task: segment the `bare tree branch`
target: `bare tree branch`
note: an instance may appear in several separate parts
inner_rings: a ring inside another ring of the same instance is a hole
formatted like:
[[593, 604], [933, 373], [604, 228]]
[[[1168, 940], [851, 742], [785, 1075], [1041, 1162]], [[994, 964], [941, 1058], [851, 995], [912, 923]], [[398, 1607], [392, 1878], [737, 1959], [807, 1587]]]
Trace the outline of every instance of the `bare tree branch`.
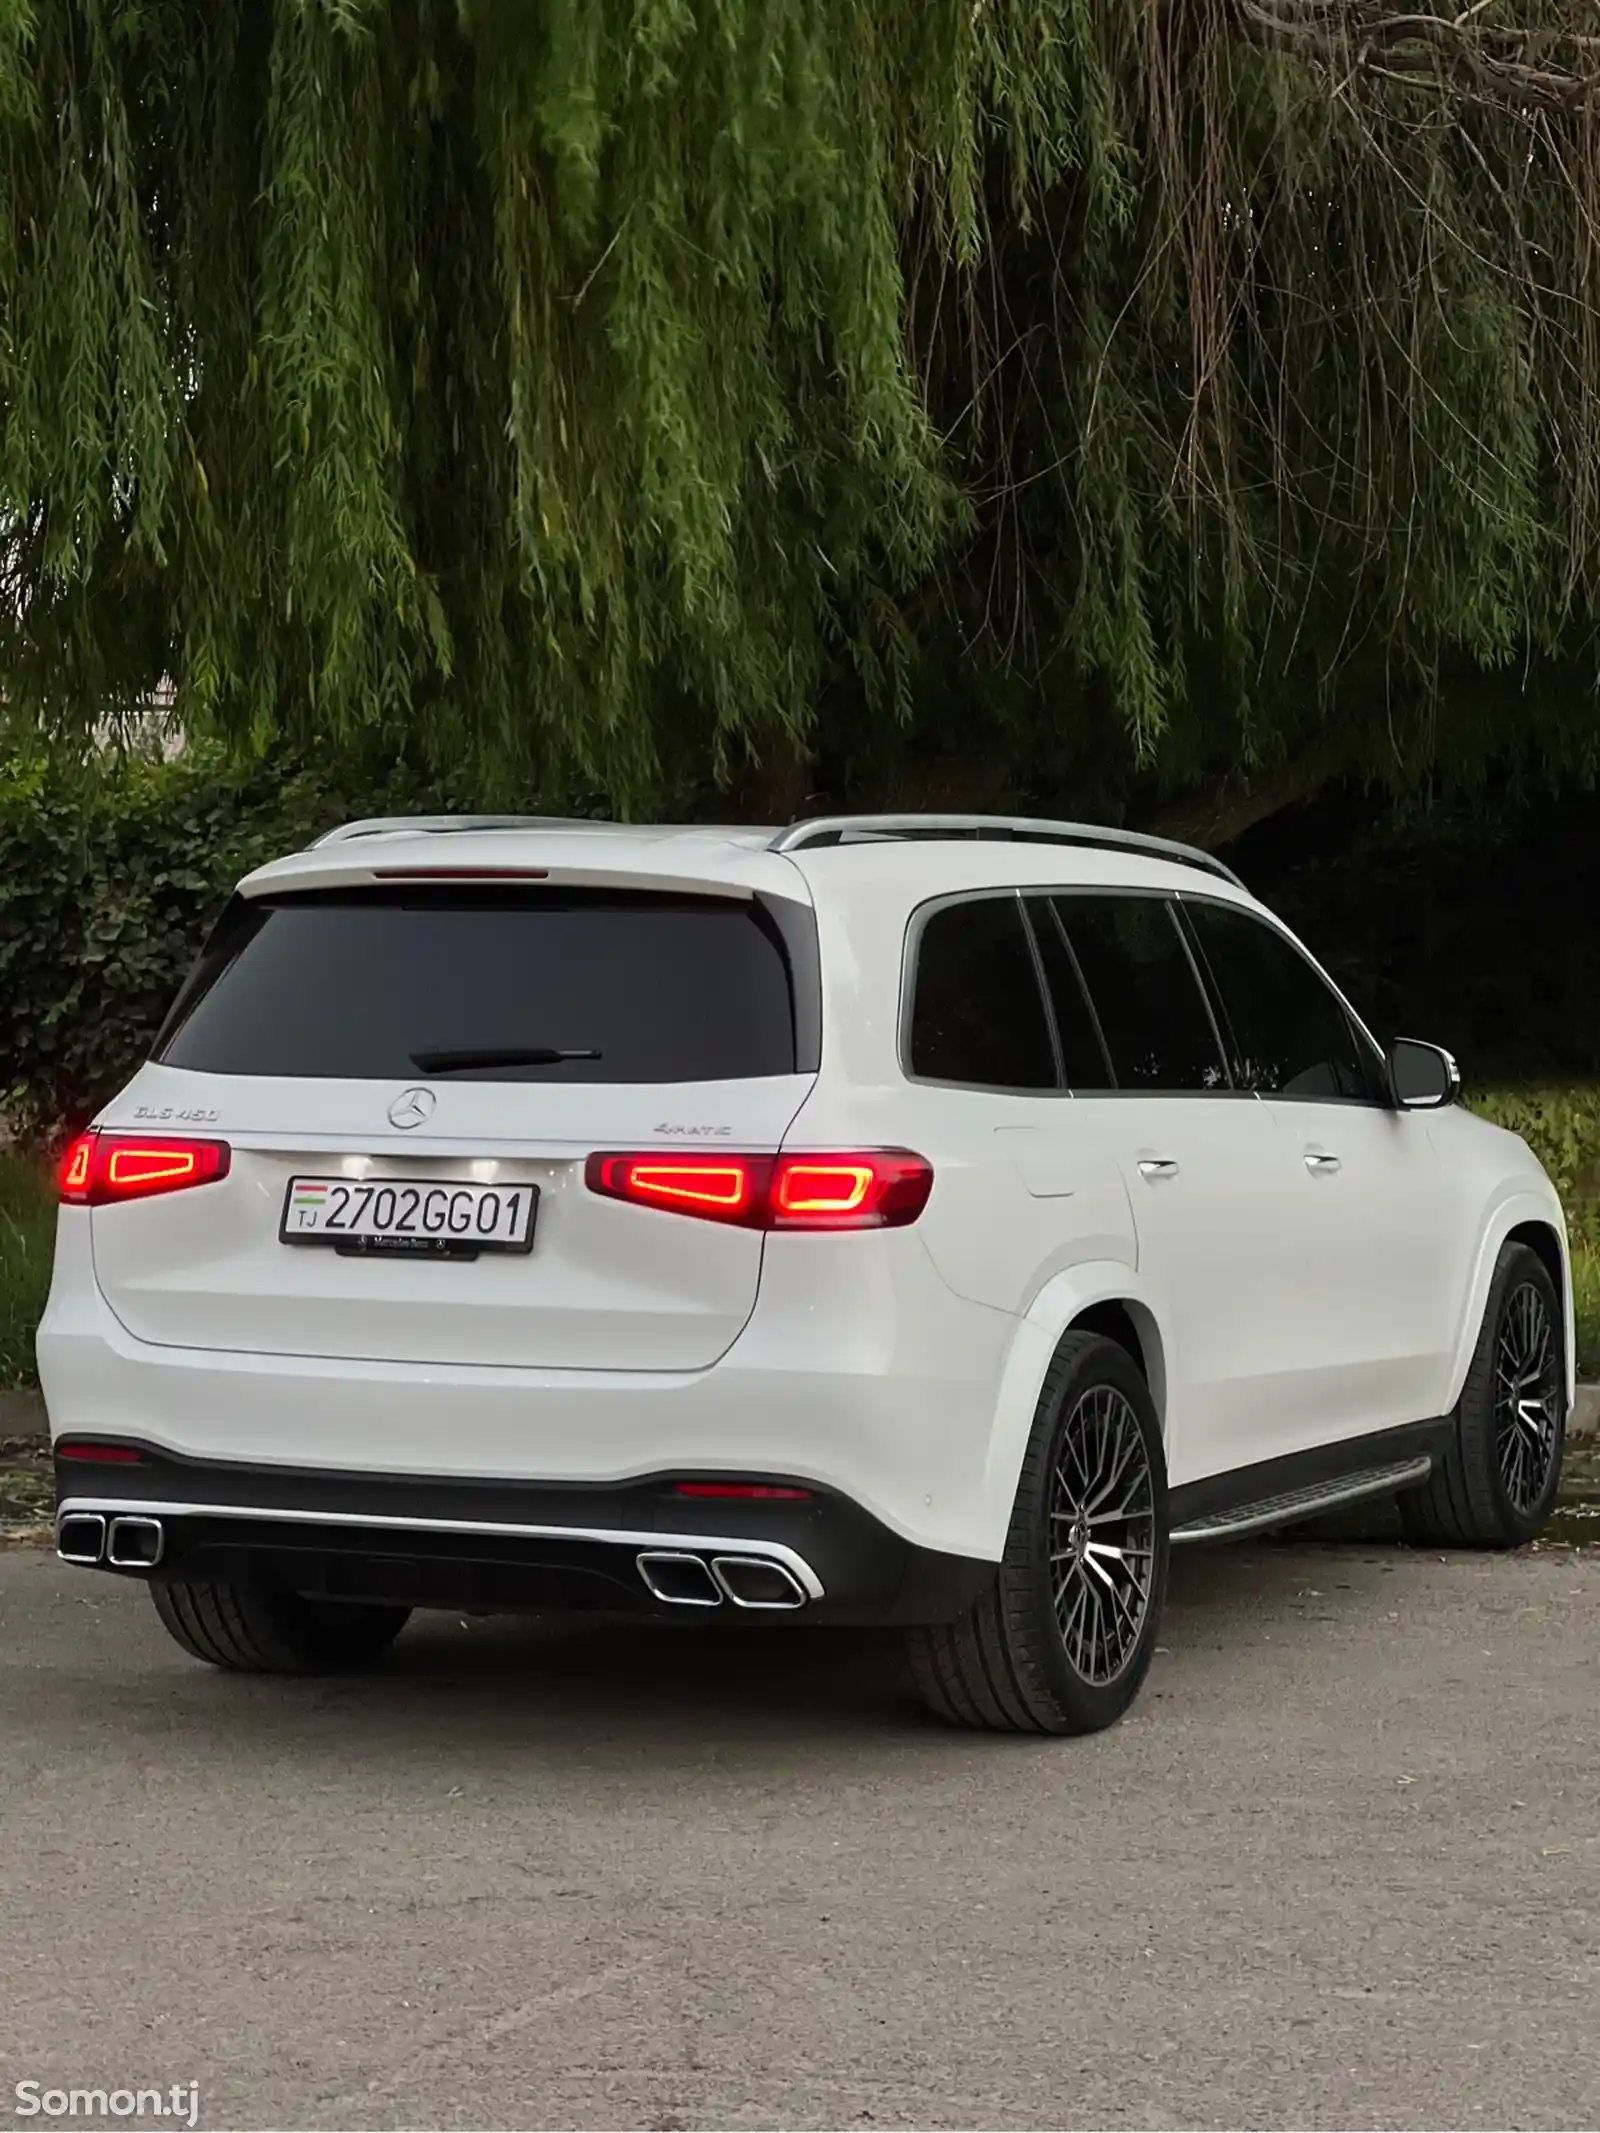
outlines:
[[[1583, 105], [1600, 89], [1600, 33], [1557, 22], [1511, 26], [1482, 20], [1490, 0], [1481, 0], [1457, 12], [1396, 11], [1379, 0], [1229, 0], [1234, 26], [1249, 42], [1292, 55], [1345, 84], [1355, 75], [1436, 85], [1446, 83], [1485, 103], [1570, 110]], [[1580, 20], [1599, 21], [1592, 6], [1574, 9]]]

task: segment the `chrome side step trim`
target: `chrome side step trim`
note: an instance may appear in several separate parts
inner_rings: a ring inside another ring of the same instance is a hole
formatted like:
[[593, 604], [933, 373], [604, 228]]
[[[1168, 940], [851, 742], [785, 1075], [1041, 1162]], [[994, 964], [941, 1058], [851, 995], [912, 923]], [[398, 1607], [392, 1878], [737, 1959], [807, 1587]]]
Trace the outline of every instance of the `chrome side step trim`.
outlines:
[[1425, 1480], [1433, 1468], [1432, 1458], [1425, 1456], [1365, 1470], [1329, 1482], [1295, 1490], [1204, 1517], [1174, 1530], [1169, 1538], [1173, 1546], [1232, 1538], [1309, 1518], [1339, 1507], [1383, 1495]]
[[708, 1558], [715, 1554], [761, 1557], [789, 1571], [811, 1601], [825, 1596], [820, 1577], [803, 1557], [784, 1544], [732, 1536], [516, 1523], [169, 1501], [151, 1502], [75, 1497], [60, 1505], [56, 1521], [58, 1533], [64, 1519], [89, 1515], [130, 1515], [168, 1519], [193, 1517], [259, 1521], [285, 1525], [321, 1525], [404, 1532], [410, 1531], [609, 1544], [634, 1551], [677, 1550]]

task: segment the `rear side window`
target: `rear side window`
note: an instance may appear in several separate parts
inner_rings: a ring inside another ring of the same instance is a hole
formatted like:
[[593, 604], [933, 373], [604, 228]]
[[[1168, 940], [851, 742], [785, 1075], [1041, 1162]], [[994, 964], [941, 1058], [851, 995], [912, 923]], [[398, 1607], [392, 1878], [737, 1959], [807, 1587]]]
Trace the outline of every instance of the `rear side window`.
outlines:
[[743, 900], [600, 891], [404, 890], [236, 900], [174, 1010], [158, 1056], [172, 1066], [220, 1074], [402, 1080], [442, 1073], [461, 1080], [614, 1083], [714, 1081], [789, 1074], [796, 1070], [795, 1016], [789, 963], [782, 938], [762, 906]]
[[1104, 1045], [1076, 963], [1049, 896], [1033, 896], [1025, 899], [1044, 974], [1059, 1042], [1066, 1085], [1073, 1090], [1102, 1091], [1114, 1086]]
[[1082, 895], [1051, 898], [1081, 973], [1103, 1035], [1118, 1088], [1158, 1091], [1206, 1091], [1228, 1087], [1228, 1078], [1210, 1012], [1173, 910], [1165, 898]]
[[1261, 1093], [1313, 1099], [1376, 1099], [1374, 1080], [1363, 1064], [1364, 1052], [1343, 1005], [1311, 964], [1288, 940], [1248, 912], [1205, 902], [1186, 902], [1184, 907], [1220, 999], [1233, 1076], [1238, 1085]]
[[931, 913], [922, 930], [917, 949], [908, 1064], [916, 1077], [995, 1089], [1053, 1089], [1058, 1086], [1054, 1054], [1037, 969], [1017, 896], [1010, 894], [949, 904]]

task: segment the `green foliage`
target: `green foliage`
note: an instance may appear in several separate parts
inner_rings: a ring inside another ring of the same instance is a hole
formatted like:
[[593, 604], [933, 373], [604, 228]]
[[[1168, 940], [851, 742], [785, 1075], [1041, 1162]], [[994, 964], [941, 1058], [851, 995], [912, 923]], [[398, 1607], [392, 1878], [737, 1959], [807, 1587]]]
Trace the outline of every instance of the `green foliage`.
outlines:
[[55, 1203], [47, 1171], [35, 1160], [0, 1150], [0, 1392], [33, 1383], [35, 1378], [34, 1334], [47, 1297], [53, 1253]]
[[415, 800], [396, 771], [355, 798], [325, 774], [246, 772], [201, 749], [172, 764], [129, 762], [93, 773], [25, 762], [0, 781], [0, 1113], [28, 1135], [45, 1135], [92, 1112], [138, 1065], [209, 925], [239, 878], [254, 866], [298, 846], [339, 819]]
[[[1584, 0], [1522, 0], [1515, 26], [1448, 9], [1432, 37], [1363, 28], [1374, 0], [1301, 8], [1137, 0], [101, 0], [0, 0], [0, 653], [12, 715], [82, 734], [174, 676], [182, 719], [252, 747], [406, 737], [434, 769], [468, 769], [485, 796], [578, 776], [635, 805], [795, 750], [886, 788], [943, 742], [1020, 780], [1261, 774], [1292, 757], [1406, 780], [1441, 762], [1457, 777], [1512, 749], [1592, 769], [1600, 437], [1588, 106], [1541, 89], [1584, 61]], [[1531, 656], [1560, 686], [1527, 686]]]
[[1521, 1136], [1539, 1158], [1561, 1196], [1572, 1227], [1600, 1247], [1600, 1087], [1538, 1088], [1487, 1091], [1469, 1096], [1470, 1107], [1497, 1124]]
[[1600, 1086], [1534, 1087], [1484, 1091], [1469, 1097], [1470, 1107], [1495, 1123], [1519, 1134], [1538, 1156], [1562, 1198], [1569, 1228], [1580, 1378], [1600, 1377]]

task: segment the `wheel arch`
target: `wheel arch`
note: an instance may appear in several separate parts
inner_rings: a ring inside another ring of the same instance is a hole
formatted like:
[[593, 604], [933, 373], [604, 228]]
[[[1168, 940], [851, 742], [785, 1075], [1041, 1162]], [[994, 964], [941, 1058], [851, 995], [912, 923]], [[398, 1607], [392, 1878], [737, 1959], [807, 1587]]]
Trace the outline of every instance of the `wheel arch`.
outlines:
[[1060, 1331], [1089, 1330], [1111, 1339], [1126, 1350], [1140, 1370], [1150, 1390], [1165, 1439], [1167, 1398], [1165, 1352], [1159, 1328], [1148, 1305], [1135, 1297], [1119, 1296], [1106, 1298], [1083, 1307]]
[[982, 1484], [981, 1517], [985, 1541], [997, 1558], [1004, 1548], [1026, 1449], [1044, 1380], [1063, 1337], [1073, 1330], [1092, 1330], [1118, 1343], [1132, 1358], [1149, 1386], [1166, 1448], [1170, 1458], [1169, 1403], [1172, 1376], [1170, 1351], [1158, 1314], [1134, 1269], [1122, 1262], [1092, 1262], [1064, 1270], [1047, 1282], [1019, 1321], [1003, 1371], [994, 1412]]
[[1564, 1225], [1558, 1210], [1542, 1198], [1520, 1189], [1498, 1203], [1485, 1227], [1457, 1340], [1444, 1412], [1453, 1411], [1461, 1395], [1481, 1328], [1498, 1259], [1508, 1243], [1524, 1243], [1540, 1257], [1555, 1283], [1561, 1313], [1566, 1394], [1569, 1407], [1575, 1395], [1576, 1373], [1575, 1336], [1570, 1268]]

